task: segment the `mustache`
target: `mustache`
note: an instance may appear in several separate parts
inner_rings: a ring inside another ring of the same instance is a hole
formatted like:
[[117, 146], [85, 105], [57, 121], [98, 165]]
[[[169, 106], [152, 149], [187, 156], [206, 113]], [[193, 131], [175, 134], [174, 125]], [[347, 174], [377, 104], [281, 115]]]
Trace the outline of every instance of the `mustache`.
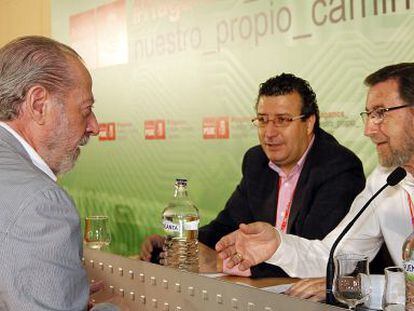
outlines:
[[84, 135], [79, 142], [79, 146], [85, 146], [89, 141], [89, 137], [90, 139], [89, 135]]
[[284, 142], [278, 139], [265, 139], [264, 142], [266, 144], [281, 144]]

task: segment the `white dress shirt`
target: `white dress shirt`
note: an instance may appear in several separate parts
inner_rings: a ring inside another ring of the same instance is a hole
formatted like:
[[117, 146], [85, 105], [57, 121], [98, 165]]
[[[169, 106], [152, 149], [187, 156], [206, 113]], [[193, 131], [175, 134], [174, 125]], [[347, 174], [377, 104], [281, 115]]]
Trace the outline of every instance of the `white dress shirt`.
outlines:
[[[412, 175], [408, 174], [397, 186], [388, 187], [375, 199], [345, 236], [336, 249], [336, 253], [350, 253], [367, 255], [372, 260], [380, 248], [384, 240], [391, 256], [396, 265], [402, 266], [402, 246], [405, 240], [413, 230], [413, 225], [411, 221], [410, 209], [407, 194], [414, 198], [414, 179]], [[281, 237], [281, 243], [279, 248], [267, 262], [279, 266], [291, 277], [321, 277], [326, 275], [326, 267], [330, 249], [333, 243], [346, 226], [354, 217], [366, 202], [371, 198], [374, 193], [386, 183], [386, 179], [392, 170], [378, 166], [368, 178], [366, 187], [355, 199], [349, 212], [339, 225], [322, 240], [309, 240], [292, 235], [279, 232]]]

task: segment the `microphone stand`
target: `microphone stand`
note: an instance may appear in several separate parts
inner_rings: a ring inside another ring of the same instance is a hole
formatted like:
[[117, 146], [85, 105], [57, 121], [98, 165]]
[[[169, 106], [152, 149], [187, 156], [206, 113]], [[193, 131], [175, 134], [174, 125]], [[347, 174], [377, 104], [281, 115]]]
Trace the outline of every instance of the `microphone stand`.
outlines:
[[334, 274], [335, 269], [334, 265], [333, 260], [334, 253], [339, 243], [356, 221], [366, 209], [370, 204], [389, 184], [387, 183], [379, 189], [367, 202], [361, 209], [357, 214], [348, 224], [335, 241], [332, 246], [330, 252], [327, 266], [326, 285], [326, 303], [333, 305], [335, 302], [335, 300], [332, 289]]
[[333, 258], [335, 250], [339, 243], [346, 234], [374, 199], [388, 186], [395, 186], [405, 177], [407, 173], [403, 167], [398, 167], [390, 173], [392, 174], [387, 177], [386, 184], [379, 189], [367, 202], [356, 215], [347, 225], [341, 233], [337, 238], [333, 244], [330, 251], [327, 267], [326, 284], [326, 303], [331, 305], [335, 303], [335, 299], [333, 294], [332, 289], [335, 267], [334, 268]]
[[328, 264], [326, 268], [326, 303], [333, 305], [335, 302], [335, 298], [332, 291], [332, 286], [335, 269], [333, 261], [333, 257], [335, 250], [339, 243], [342, 239], [348, 232], [357, 220], [372, 202], [386, 187], [390, 186], [394, 186], [404, 179], [407, 174], [406, 170], [402, 167], [398, 167], [388, 175], [386, 184], [379, 189], [368, 201], [348, 224], [338, 237], [336, 239], [331, 248], [329, 255]]

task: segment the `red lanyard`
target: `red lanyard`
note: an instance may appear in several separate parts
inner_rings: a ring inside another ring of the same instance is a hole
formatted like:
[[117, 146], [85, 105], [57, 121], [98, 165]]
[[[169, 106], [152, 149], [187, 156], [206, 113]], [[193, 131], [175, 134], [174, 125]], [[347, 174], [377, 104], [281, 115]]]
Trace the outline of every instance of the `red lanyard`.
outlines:
[[412, 225], [414, 228], [414, 205], [411, 198], [410, 194], [406, 191], [408, 204], [409, 204], [411, 220]]
[[[282, 221], [279, 228], [282, 232], [286, 233], [287, 229], [287, 226], [290, 213], [291, 207], [293, 200], [294, 195], [296, 188], [296, 184], [295, 187], [292, 192], [291, 197], [286, 207], [286, 209], [282, 212], [283, 216]], [[279, 177], [279, 182], [278, 197], [281, 190], [281, 177]], [[277, 216], [277, 213], [276, 214]], [[276, 222], [277, 224], [277, 221]]]

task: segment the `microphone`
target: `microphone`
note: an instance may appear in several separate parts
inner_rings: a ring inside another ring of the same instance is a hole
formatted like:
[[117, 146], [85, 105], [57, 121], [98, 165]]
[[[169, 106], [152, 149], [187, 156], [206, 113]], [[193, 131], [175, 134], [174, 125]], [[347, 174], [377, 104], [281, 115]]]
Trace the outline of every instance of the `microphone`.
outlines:
[[334, 272], [335, 266], [334, 268], [333, 257], [337, 246], [342, 239], [370, 204], [386, 187], [390, 186], [394, 186], [398, 184], [407, 174], [405, 169], [401, 167], [398, 167], [390, 173], [386, 180], [386, 184], [381, 187], [367, 202], [361, 209], [357, 214], [347, 225], [341, 233], [337, 238], [333, 244], [330, 251], [327, 267], [326, 284], [326, 303], [332, 305], [336, 302], [332, 290]]
[[397, 185], [400, 181], [406, 177], [407, 173], [405, 169], [401, 167], [397, 167], [394, 171], [390, 173], [386, 180], [387, 185], [392, 186], [393, 186]]

